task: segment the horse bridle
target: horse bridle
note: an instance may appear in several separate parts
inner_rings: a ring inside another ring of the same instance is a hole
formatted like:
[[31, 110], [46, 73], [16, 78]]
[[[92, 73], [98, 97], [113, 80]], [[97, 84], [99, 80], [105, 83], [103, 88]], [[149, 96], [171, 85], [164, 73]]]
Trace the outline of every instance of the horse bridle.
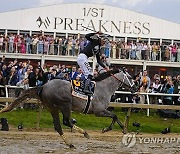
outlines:
[[[134, 85], [134, 83], [131, 84], [128, 77], [127, 78], [127, 74], [123, 72], [123, 79], [122, 80], [118, 78], [113, 74], [110, 75], [120, 82], [119, 86], [120, 88], [124, 85], [125, 85], [131, 89]], [[129, 84], [130, 85], [128, 85], [124, 83], [125, 79], [127, 79], [127, 80]]]

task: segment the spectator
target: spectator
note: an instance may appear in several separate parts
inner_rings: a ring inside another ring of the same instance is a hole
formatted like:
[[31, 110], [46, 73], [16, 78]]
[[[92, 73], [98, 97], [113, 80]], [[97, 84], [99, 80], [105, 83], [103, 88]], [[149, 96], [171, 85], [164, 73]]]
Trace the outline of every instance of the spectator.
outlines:
[[[25, 90], [29, 89], [29, 82], [28, 78], [24, 78], [26, 79], [22, 79], [21, 81], [17, 82], [16, 86], [19, 87], [21, 87]], [[20, 94], [22, 90], [23, 89], [18, 88], [16, 89], [15, 90], [15, 95], [17, 98]]]
[[[136, 47], [136, 56], [135, 59], [140, 60], [143, 58], [141, 57], [141, 51], [142, 51], [143, 46], [142, 43], [139, 42], [137, 42], [137, 47]], [[143, 54], [145, 54], [143, 53]], [[143, 55], [143, 56], [145, 56]]]
[[67, 50], [68, 40], [64, 38], [63, 37], [62, 44], [62, 55], [66, 55]]
[[57, 36], [54, 41], [54, 54], [57, 55], [58, 55], [58, 50], [59, 40]]
[[49, 40], [48, 42], [47, 37], [45, 37], [44, 40], [44, 54], [48, 54], [49, 50]]
[[149, 53], [147, 53], [148, 49], [147, 43], [144, 42], [142, 47], [141, 54], [142, 60], [148, 60], [148, 57]]
[[157, 60], [159, 48], [157, 44], [156, 43], [155, 41], [154, 44], [152, 46], [152, 61], [156, 61]]
[[15, 52], [21, 53], [21, 45], [22, 41], [21, 43], [21, 37], [18, 35], [16, 35], [14, 41], [14, 46]]
[[77, 56], [78, 55], [80, 51], [80, 50], [79, 44], [80, 45], [79, 39], [76, 39], [75, 44], [76, 42], [75, 47], [75, 56]]
[[130, 59], [131, 57], [131, 46], [130, 42], [123, 44], [125, 45], [125, 49], [122, 54], [123, 59]]
[[117, 44], [116, 51], [116, 58], [119, 58], [120, 60], [121, 56], [121, 42], [119, 41], [115, 44]]
[[[160, 82], [160, 78], [155, 78], [154, 83], [153, 81], [152, 85], [151, 89], [152, 87], [151, 92], [154, 93], [159, 93], [160, 91], [161, 86]], [[159, 97], [157, 96], [151, 96], [150, 99], [151, 104], [158, 104], [158, 102], [157, 102]]]
[[3, 55], [1, 60], [0, 63], [0, 69], [1, 71], [3, 66], [6, 62], [6, 59], [4, 55]]
[[71, 55], [74, 56], [75, 56], [75, 51], [76, 41], [72, 36], [70, 43], [71, 41], [71, 53], [72, 51]]
[[36, 75], [34, 71], [33, 70], [33, 66], [31, 65], [29, 66], [30, 72], [28, 76], [29, 83], [29, 87], [35, 87], [36, 85]]
[[150, 84], [150, 79], [147, 75], [147, 70], [145, 70], [144, 69], [143, 74], [140, 79], [140, 84], [141, 86], [143, 82], [147, 82], [147, 88], [149, 89], [151, 82]]
[[18, 82], [24, 79], [24, 75], [25, 71], [24, 73], [22, 62], [20, 62], [17, 70], [17, 74]]
[[5, 79], [6, 82], [7, 75], [8, 77], [7, 66], [4, 64], [3, 63], [2, 70], [1, 69], [3, 76]]
[[38, 42], [37, 40], [38, 53], [39, 54], [43, 54], [44, 50], [44, 42], [42, 36], [40, 36]]
[[8, 40], [9, 42], [9, 37], [7, 35], [3, 40], [3, 50], [4, 52], [8, 52], [8, 42], [9, 44]]
[[0, 36], [0, 52], [2, 52], [3, 48], [3, 43], [4, 39], [2, 33]]
[[14, 40], [15, 38], [13, 34], [10, 34], [9, 41], [8, 39], [9, 47], [9, 52], [12, 53], [14, 52]]
[[50, 40], [49, 49], [49, 53], [50, 55], [54, 55], [54, 40], [52, 39]]
[[[165, 93], [168, 94], [173, 94], [174, 90], [173, 83], [174, 82], [170, 81], [166, 84], [165, 91]], [[163, 99], [163, 104], [166, 105], [172, 105], [173, 103], [173, 101], [172, 96], [164, 96]]]
[[32, 38], [27, 34], [25, 34], [25, 38], [26, 48], [26, 52], [29, 54], [31, 54], [31, 49], [32, 51], [31, 47], [32, 43]]
[[113, 41], [112, 44], [112, 58], [116, 58], [116, 51], [117, 45], [115, 41]]
[[35, 34], [32, 39], [32, 54], [37, 54], [37, 48], [38, 38]]
[[49, 70], [49, 72], [45, 72], [43, 75], [43, 85], [51, 80], [55, 79], [56, 77], [57, 72], [55, 68], [54, 70], [53, 67], [50, 67]]
[[75, 80], [77, 75], [78, 75], [78, 73], [75, 65], [74, 67], [73, 65], [72, 70], [69, 74], [69, 76], [71, 80]]
[[177, 46], [174, 44], [171, 48], [171, 61], [174, 62], [176, 61], [177, 50]]
[[29, 68], [27, 68], [26, 72], [24, 74], [24, 78], [28, 78], [29, 74], [31, 73], [31, 69]]
[[177, 53], [177, 62], [180, 62], [180, 46], [178, 46]]
[[[142, 82], [140, 86], [139, 92], [142, 93], [147, 93], [149, 89], [148, 90], [148, 86], [147, 82]], [[139, 95], [140, 101], [139, 103], [141, 104], [145, 104], [146, 99], [145, 96], [146, 95]]]
[[164, 57], [164, 61], [169, 61], [170, 59], [170, 51], [168, 47], [168, 45], [165, 49]]
[[62, 79], [62, 80], [71, 81], [71, 80], [68, 73], [64, 73], [64, 75]]
[[[174, 94], [180, 94], [180, 74], [179, 74], [176, 79], [175, 79], [173, 83], [174, 85]], [[176, 105], [180, 105], [180, 97], [176, 96], [174, 98], [174, 104]]]
[[105, 49], [104, 48], [104, 53], [107, 58], [110, 56], [111, 46], [110, 42], [108, 41], [106, 41], [104, 45]]
[[83, 81], [85, 80], [85, 76], [81, 68], [78, 68], [78, 74], [81, 78], [82, 82]]
[[10, 70], [10, 72], [8, 76], [7, 77], [7, 84], [12, 86], [16, 86], [16, 84], [18, 81], [17, 72], [15, 68], [15, 66], [12, 66]]
[[21, 53], [25, 54], [26, 52], [26, 44], [24, 38], [21, 38], [21, 48], [20, 46], [21, 50], [20, 49]]
[[140, 72], [134, 76], [134, 82], [137, 88], [138, 87], [140, 86], [140, 84], [141, 72]]
[[57, 73], [56, 78], [63, 79], [64, 78], [64, 74], [67, 73], [69, 73], [68, 68], [66, 68], [66, 65], [62, 65], [61, 68], [59, 64], [59, 71]]
[[130, 45], [131, 49], [130, 50], [130, 58], [132, 59], [136, 59], [136, 51], [137, 47], [136, 43], [132, 42]]
[[[0, 72], [0, 86], [5, 86], [6, 85], [5, 81], [6, 82], [2, 72]], [[4, 87], [0, 87], [0, 97], [5, 97], [5, 88]]]

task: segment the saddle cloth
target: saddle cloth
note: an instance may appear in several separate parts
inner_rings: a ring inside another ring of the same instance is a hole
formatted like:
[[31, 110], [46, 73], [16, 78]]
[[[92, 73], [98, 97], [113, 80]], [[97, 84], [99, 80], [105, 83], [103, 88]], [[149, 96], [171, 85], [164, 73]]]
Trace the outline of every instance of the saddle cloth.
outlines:
[[[73, 81], [71, 81], [72, 89], [72, 96], [80, 98], [86, 100], [88, 100], [88, 95], [87, 94], [83, 92], [84, 86], [84, 81], [71, 80]], [[91, 82], [92, 91], [94, 94], [94, 90], [95, 84], [94, 82]], [[92, 100], [93, 96], [94, 95], [91, 95], [90, 100]]]

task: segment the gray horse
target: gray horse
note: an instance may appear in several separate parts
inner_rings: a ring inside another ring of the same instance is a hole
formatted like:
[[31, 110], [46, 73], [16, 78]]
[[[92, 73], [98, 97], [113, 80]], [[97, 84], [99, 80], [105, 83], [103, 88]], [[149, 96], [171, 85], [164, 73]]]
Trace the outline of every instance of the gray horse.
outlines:
[[[71, 112], [72, 110], [76, 111], [83, 112], [86, 107], [87, 101], [76, 97], [72, 96], [72, 87], [70, 82], [63, 80], [58, 79], [54, 79], [42, 86], [41, 92], [39, 95], [39, 88], [37, 87], [32, 88], [25, 91], [12, 103], [8, 107], [1, 110], [0, 113], [10, 111], [20, 103], [26, 101], [30, 98], [35, 98], [41, 101], [42, 105], [51, 113], [53, 120], [55, 130], [60, 134], [64, 141], [69, 147], [74, 147], [65, 137], [62, 130], [60, 122], [59, 113], [59, 109], [62, 113], [63, 117], [63, 124], [79, 132], [85, 136], [85, 137], [90, 138], [87, 132], [80, 128], [70, 122]], [[124, 130], [124, 125], [120, 122], [116, 115], [107, 110], [111, 97], [119, 86], [123, 86], [134, 91], [135, 87], [133, 81], [131, 77], [127, 72], [119, 70], [112, 70], [105, 73], [101, 74], [95, 79], [96, 85], [93, 98], [89, 106], [88, 114], [92, 113], [98, 117], [109, 117], [113, 119], [109, 127], [103, 129], [103, 133], [111, 130], [116, 121], [120, 127]]]

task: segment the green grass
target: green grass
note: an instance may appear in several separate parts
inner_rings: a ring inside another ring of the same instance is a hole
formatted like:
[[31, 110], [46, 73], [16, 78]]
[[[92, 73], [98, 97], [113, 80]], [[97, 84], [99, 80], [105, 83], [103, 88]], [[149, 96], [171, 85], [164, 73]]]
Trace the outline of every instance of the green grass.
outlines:
[[[132, 112], [131, 115], [129, 123], [129, 130], [132, 131], [136, 131], [136, 128], [132, 126], [132, 123], [136, 121], [140, 123], [141, 124], [140, 128], [140, 132], [153, 133], [159, 133], [165, 128], [169, 126], [171, 126], [171, 131], [175, 133], [180, 133], [180, 121], [179, 119], [163, 118], [158, 115], [155, 110], [150, 110], [150, 115], [148, 118], [146, 115], [146, 110], [141, 110], [140, 112], [136, 113]], [[17, 127], [18, 124], [22, 122], [25, 128], [34, 128], [36, 127], [37, 117], [39, 111], [37, 110], [25, 110], [20, 109], [10, 112], [6, 113], [2, 113], [0, 114], [0, 118], [5, 117], [8, 119], [8, 123], [10, 124], [10, 127]], [[86, 115], [74, 112], [72, 112], [72, 117], [76, 119], [77, 121], [77, 125], [87, 130], [100, 130], [105, 127], [107, 127], [111, 122], [111, 118], [96, 117], [93, 115]], [[40, 128], [53, 128], [53, 125], [51, 116], [49, 112], [48, 112], [44, 109], [41, 116], [40, 124]], [[117, 109], [113, 111], [119, 118], [123, 123], [127, 112], [120, 109]], [[117, 124], [115, 124], [114, 130], [121, 130]], [[65, 126], [63, 126], [63, 128], [68, 128]], [[62, 116], [60, 113], [60, 117], [63, 117]], [[61, 118], [61, 122], [62, 122], [62, 118]]]

